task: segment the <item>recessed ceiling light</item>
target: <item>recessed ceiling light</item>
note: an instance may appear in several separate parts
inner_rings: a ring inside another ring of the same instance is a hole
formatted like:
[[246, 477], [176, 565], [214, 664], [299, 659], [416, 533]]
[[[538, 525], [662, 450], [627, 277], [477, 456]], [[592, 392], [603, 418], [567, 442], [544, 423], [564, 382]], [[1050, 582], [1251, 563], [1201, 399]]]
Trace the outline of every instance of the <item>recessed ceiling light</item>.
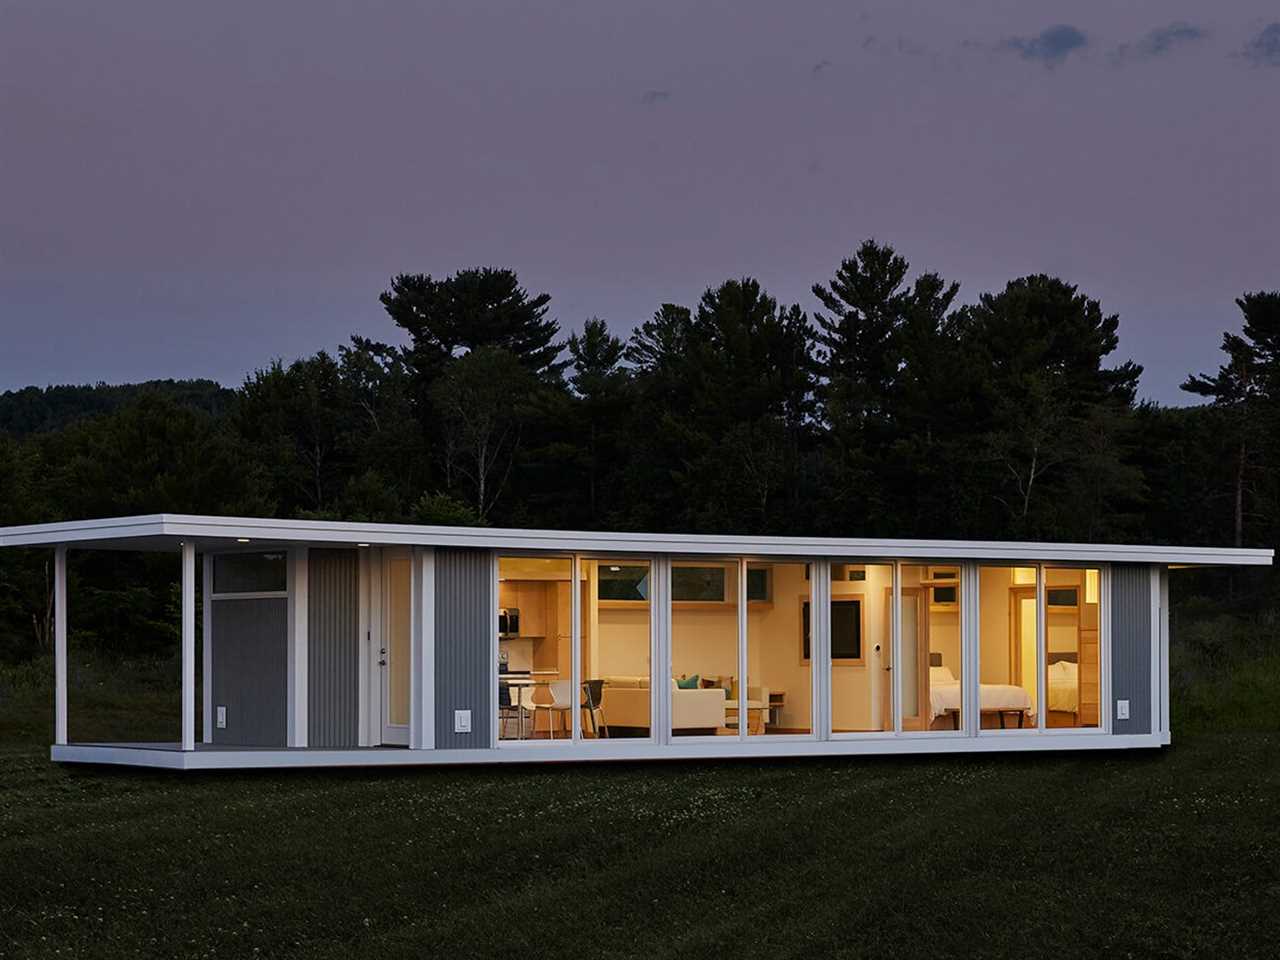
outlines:
[[608, 569], [612, 572], [619, 572], [621, 569], [621, 567], [616, 565], [611, 565]]
[[251, 539], [247, 538], [237, 538], [237, 542], [242, 543], [249, 543]]
[[362, 548], [366, 548], [370, 546], [370, 544], [368, 543], [358, 543], [357, 546]]

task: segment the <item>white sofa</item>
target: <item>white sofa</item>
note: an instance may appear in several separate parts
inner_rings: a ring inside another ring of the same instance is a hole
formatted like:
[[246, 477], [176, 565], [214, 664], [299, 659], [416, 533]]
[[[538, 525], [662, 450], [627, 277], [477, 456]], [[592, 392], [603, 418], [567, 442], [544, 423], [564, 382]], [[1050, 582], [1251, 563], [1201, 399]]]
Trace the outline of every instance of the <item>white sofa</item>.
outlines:
[[[650, 727], [650, 710], [651, 694], [648, 677], [608, 677], [604, 679], [601, 708], [603, 722], [609, 726], [645, 728]], [[725, 726], [725, 694], [722, 688], [680, 689], [672, 679], [672, 725], [675, 730], [713, 730]]]

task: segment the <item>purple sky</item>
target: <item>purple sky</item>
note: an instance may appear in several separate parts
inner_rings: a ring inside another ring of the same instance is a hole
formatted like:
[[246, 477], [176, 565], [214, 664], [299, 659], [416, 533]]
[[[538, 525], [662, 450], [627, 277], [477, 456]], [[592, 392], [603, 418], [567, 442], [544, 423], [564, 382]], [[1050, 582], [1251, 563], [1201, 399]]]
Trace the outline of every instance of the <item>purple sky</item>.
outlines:
[[960, 281], [966, 299], [1024, 273], [1046, 271], [1069, 279], [1121, 317], [1121, 354], [1144, 363], [1143, 396], [1183, 403], [1177, 384], [1189, 371], [1215, 367], [1221, 329], [1239, 326], [1233, 298], [1244, 290], [1280, 288], [1280, 9], [1272, 2], [1066, 2], [686, 3], [276, 2], [192, 4], [0, 1], [0, 386], [205, 375], [234, 385], [257, 365], [333, 347], [352, 333], [398, 339], [376, 298], [396, 271], [444, 273], [480, 263], [515, 267], [530, 290], [548, 292], [565, 329], [597, 314], [625, 332], [665, 300], [692, 303], [705, 287], [732, 276], [756, 275], [777, 298], [814, 308], [809, 289], [868, 235], [893, 244], [914, 263]]

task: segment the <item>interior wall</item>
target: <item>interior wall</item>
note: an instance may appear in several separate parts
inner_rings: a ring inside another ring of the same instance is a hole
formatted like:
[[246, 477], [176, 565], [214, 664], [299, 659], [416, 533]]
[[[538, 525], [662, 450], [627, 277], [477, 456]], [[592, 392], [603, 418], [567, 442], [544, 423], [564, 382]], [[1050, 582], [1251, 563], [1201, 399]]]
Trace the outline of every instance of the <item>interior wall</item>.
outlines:
[[748, 685], [758, 687], [768, 687], [771, 692], [785, 691], [785, 703], [777, 718], [780, 727], [803, 729], [810, 725], [812, 699], [809, 665], [803, 661], [802, 632], [802, 604], [811, 594], [803, 563], [780, 564], [773, 566], [772, 597], [770, 604], [748, 605]]
[[702, 677], [736, 677], [739, 671], [738, 652], [738, 622], [736, 605], [716, 604], [705, 608], [677, 607], [672, 611], [672, 673], [674, 677], [698, 675]]
[[1013, 684], [1013, 664], [1010, 659], [1010, 608], [1009, 591], [1013, 583], [1013, 569], [1002, 567], [981, 567], [979, 571], [980, 592], [980, 682], [992, 684]]
[[599, 642], [595, 677], [614, 676], [649, 676], [650, 646], [650, 610], [646, 608], [614, 608], [606, 606], [598, 609]]

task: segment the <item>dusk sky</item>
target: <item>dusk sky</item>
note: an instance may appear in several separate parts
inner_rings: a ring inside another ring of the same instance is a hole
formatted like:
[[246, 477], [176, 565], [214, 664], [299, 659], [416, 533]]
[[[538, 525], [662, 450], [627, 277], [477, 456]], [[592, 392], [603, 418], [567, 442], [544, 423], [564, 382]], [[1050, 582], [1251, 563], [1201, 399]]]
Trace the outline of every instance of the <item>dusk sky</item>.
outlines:
[[1221, 330], [1240, 324], [1233, 297], [1280, 283], [1280, 8], [1273, 2], [816, 2], [582, 3], [78, 2], [0, 0], [0, 390], [34, 384], [208, 376], [234, 386], [258, 365], [333, 348], [353, 333], [399, 341], [377, 298], [395, 272], [449, 273], [471, 265], [513, 266], [531, 292], [547, 292], [566, 331], [597, 314], [623, 334], [665, 301], [693, 304], [704, 288], [731, 277], [754, 275], [778, 298], [814, 310], [810, 289], [868, 236], [893, 244], [917, 267], [960, 281], [966, 301], [1028, 272], [1059, 274], [1121, 316], [1120, 359], [1145, 364], [1141, 395], [1165, 402], [1190, 402], [1176, 387], [1189, 371], [1216, 368]]

